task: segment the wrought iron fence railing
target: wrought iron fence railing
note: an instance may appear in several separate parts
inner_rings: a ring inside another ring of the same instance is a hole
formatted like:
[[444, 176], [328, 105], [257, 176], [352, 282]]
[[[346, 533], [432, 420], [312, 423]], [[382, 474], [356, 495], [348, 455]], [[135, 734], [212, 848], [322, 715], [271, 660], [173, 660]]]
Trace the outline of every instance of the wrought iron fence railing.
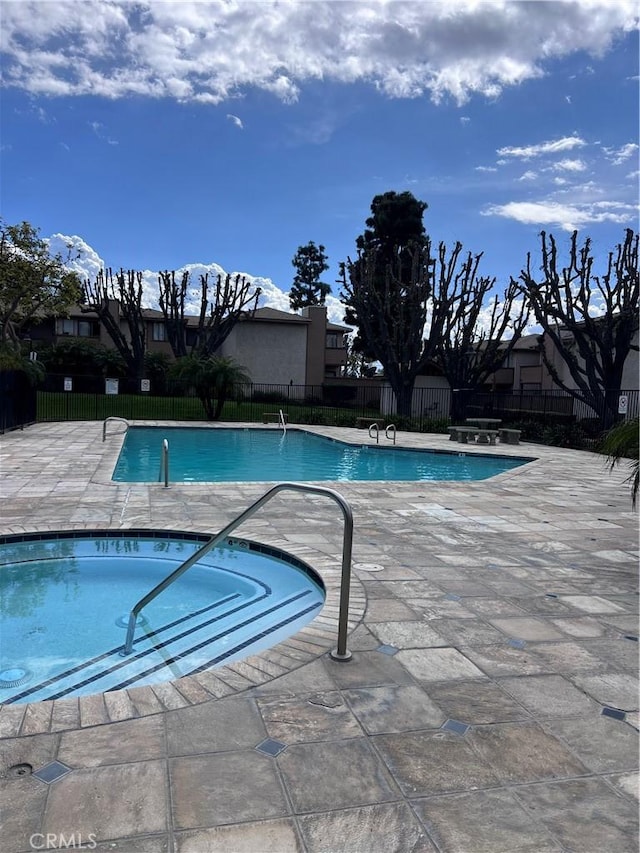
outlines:
[[[411, 415], [402, 417], [395, 411], [392, 396], [382, 383], [328, 382], [322, 385], [258, 384], [236, 386], [228, 396], [222, 411], [221, 421], [262, 422], [264, 413], [284, 409], [290, 424], [309, 423], [354, 427], [359, 419], [384, 417], [401, 429], [421, 431], [445, 431], [448, 424], [479, 415], [498, 417], [506, 423], [529, 423], [552, 427], [577, 425], [595, 435], [611, 423], [606, 411], [595, 411], [562, 390], [504, 392], [453, 390], [446, 388], [415, 388]], [[146, 382], [132, 379], [48, 374], [37, 390], [30, 387], [16, 373], [0, 373], [0, 432], [34, 421], [103, 420], [111, 415], [128, 419], [193, 421], [205, 419], [204, 409], [194, 388], [183, 382], [167, 380]], [[616, 419], [638, 416], [639, 391], [613, 391], [607, 401], [608, 412], [616, 412]]]

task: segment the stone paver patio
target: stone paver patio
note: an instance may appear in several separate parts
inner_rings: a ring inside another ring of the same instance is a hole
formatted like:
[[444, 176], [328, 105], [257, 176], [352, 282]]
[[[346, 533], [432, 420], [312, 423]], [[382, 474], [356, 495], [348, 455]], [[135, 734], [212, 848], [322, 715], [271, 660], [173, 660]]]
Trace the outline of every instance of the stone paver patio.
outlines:
[[[533, 462], [486, 481], [449, 483], [326, 483], [350, 501], [355, 517], [350, 663], [335, 663], [326, 653], [335, 644], [336, 600], [342, 537], [341, 516], [334, 505], [317, 496], [281, 495], [243, 526], [242, 535], [284, 549], [313, 565], [325, 577], [332, 596], [321, 616], [296, 637], [246, 661], [163, 685], [0, 709], [1, 848], [11, 853], [45, 849], [46, 837], [127, 853], [204, 853], [210, 851], [271, 853], [406, 853], [522, 853], [638, 851], [638, 514], [633, 511], [623, 469], [609, 474], [601, 457], [589, 453], [524, 444], [463, 450], [535, 458]], [[111, 434], [103, 444], [101, 422], [41, 424], [0, 436], [0, 534], [67, 529], [153, 528], [216, 532], [266, 490], [266, 484], [125, 484], [109, 480], [123, 437]], [[446, 436], [399, 433], [402, 446], [457, 452]], [[364, 430], [312, 427], [312, 431], [359, 444], [371, 442]], [[33, 775], [59, 761], [66, 771], [51, 782]]]

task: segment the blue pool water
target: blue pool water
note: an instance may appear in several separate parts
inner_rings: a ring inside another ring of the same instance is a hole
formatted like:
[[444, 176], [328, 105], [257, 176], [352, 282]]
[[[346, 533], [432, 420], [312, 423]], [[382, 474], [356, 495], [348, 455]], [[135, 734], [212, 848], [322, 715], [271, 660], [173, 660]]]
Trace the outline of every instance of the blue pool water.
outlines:
[[205, 542], [208, 537], [145, 531], [97, 534], [88, 531], [45, 538], [0, 536], [0, 702], [28, 702], [75, 696], [165, 681], [248, 656], [291, 636], [317, 615], [324, 603], [324, 588], [312, 569], [285, 552], [237, 539], [211, 551], [140, 612], [131, 656], [119, 655], [125, 640], [129, 613], [134, 604]]
[[170, 480], [177, 482], [314, 481], [374, 481], [481, 480], [518, 466], [530, 460], [487, 455], [406, 450], [385, 446], [353, 446], [292, 428], [284, 434], [279, 430], [223, 428], [219, 429], [168, 427], [133, 427], [128, 429], [112, 480], [151, 482], [160, 480], [160, 466], [163, 438], [169, 440]]

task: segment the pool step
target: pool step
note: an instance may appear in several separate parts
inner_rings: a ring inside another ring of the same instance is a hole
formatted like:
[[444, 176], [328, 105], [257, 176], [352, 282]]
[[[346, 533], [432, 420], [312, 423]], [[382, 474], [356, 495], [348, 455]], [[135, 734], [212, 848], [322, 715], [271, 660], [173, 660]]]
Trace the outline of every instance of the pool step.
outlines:
[[268, 637], [277, 636], [278, 631], [322, 607], [307, 589], [276, 602], [263, 593], [248, 602], [239, 595], [231, 595], [222, 601], [160, 627], [149, 635], [138, 629], [131, 655], [124, 657], [120, 654], [122, 647], [118, 646], [91, 660], [82, 661], [50, 679], [16, 688], [12, 694], [2, 698], [7, 703], [18, 701], [39, 701], [62, 698], [72, 695], [81, 688], [83, 693], [103, 692], [173, 679], [220, 664], [234, 656], [245, 656], [250, 646]]

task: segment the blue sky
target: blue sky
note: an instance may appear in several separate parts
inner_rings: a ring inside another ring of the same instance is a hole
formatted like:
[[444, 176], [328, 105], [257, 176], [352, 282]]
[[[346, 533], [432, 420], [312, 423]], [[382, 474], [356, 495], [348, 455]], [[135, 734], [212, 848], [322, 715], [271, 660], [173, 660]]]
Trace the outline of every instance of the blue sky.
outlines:
[[[564, 2], [309, 2], [40, 2], [4, 0], [2, 38], [1, 207], [5, 222], [31, 221], [59, 249], [70, 237], [82, 252], [81, 269], [91, 276], [102, 265], [146, 270], [148, 302], [153, 302], [157, 269], [221, 270], [252, 275], [265, 291], [265, 302], [287, 310], [296, 247], [311, 240], [325, 245], [331, 266], [325, 277], [338, 297], [338, 264], [352, 253], [376, 193], [408, 190], [428, 204], [424, 225], [434, 241], [460, 242], [473, 253], [485, 252], [480, 271], [504, 284], [522, 268], [529, 250], [537, 257], [540, 230], [550, 231], [566, 246], [573, 227], [592, 238], [596, 258], [603, 258], [638, 220], [638, 24], [636, 3], [611, 0]], [[331, 318], [341, 320], [340, 306], [330, 298]]]

